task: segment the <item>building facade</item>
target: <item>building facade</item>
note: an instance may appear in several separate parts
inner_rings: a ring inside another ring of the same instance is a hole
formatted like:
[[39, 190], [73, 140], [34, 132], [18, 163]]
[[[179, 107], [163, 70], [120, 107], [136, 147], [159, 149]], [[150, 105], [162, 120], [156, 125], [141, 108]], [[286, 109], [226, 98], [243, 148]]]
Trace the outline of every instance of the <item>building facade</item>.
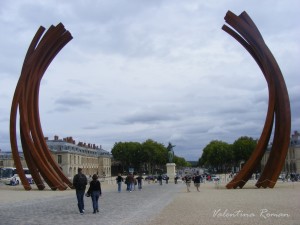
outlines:
[[[10, 152], [1, 152], [0, 155], [0, 168], [9, 167], [15, 167], [14, 161], [12, 155], [12, 153]], [[27, 165], [22, 152], [20, 152], [19, 155], [20, 155], [21, 163], [23, 168], [27, 168]]]
[[[282, 171], [283, 174], [290, 174], [295, 173], [299, 174], [300, 172], [300, 139], [299, 137], [300, 135], [298, 131], [294, 131], [294, 134], [292, 134], [288, 151]], [[264, 167], [269, 157], [271, 149], [271, 144], [267, 149], [262, 159], [261, 164], [262, 170]]]
[[59, 139], [58, 136], [54, 136], [53, 141], [46, 138], [46, 142], [50, 150], [53, 154], [54, 159], [59, 165], [68, 177], [73, 177], [77, 172], [78, 167], [83, 169], [83, 173], [89, 176], [96, 174], [102, 177], [111, 177], [111, 155], [107, 150], [103, 150], [101, 146], [99, 147], [94, 144], [87, 144], [80, 141], [77, 145], [71, 136], [63, 139]]
[[[50, 140], [46, 137], [45, 139], [52, 156], [57, 163], [63, 171], [65, 175], [71, 179], [77, 172], [77, 168], [83, 168], [83, 173], [88, 176], [92, 176], [93, 174], [97, 174], [101, 177], [111, 177], [111, 160], [112, 156], [109, 152], [99, 147], [94, 144], [87, 144], [80, 141], [77, 145], [71, 136], [60, 140], [58, 136], [54, 136], [54, 140]], [[14, 167], [14, 162], [12, 156], [10, 152], [4, 152], [0, 154], [0, 167]], [[27, 168], [26, 162], [23, 156], [23, 153], [19, 153], [23, 167]]]

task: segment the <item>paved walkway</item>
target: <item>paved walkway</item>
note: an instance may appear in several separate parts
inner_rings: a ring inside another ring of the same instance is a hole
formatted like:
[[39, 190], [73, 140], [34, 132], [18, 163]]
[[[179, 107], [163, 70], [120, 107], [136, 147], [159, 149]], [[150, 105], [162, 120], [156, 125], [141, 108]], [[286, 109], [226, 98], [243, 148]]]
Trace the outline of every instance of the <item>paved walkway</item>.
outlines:
[[[22, 192], [24, 199], [27, 192], [30, 195], [40, 195], [40, 198], [34, 197], [20, 201], [7, 200], [0, 203], [0, 225], [40, 225], [55, 224], [60, 225], [64, 224], [89, 225], [97, 224], [110, 225], [130, 225], [146, 223], [152, 218], [156, 216], [173, 198], [179, 192], [184, 191], [184, 184], [175, 185], [170, 183], [161, 185], [155, 184], [145, 184], [141, 191], [136, 190], [130, 193], [125, 191], [118, 193], [116, 190], [116, 185], [103, 185], [103, 195], [99, 200], [100, 212], [97, 214], [93, 214], [92, 206], [90, 198], [85, 197], [85, 215], [80, 215], [78, 211], [76, 198], [74, 190], [60, 191], [41, 191], [35, 190], [27, 191], [19, 190], [14, 193]], [[10, 191], [10, 194], [15, 191]], [[43, 197], [43, 194], [48, 196]], [[1, 194], [5, 194], [3, 191]]]
[[250, 181], [243, 189], [228, 190], [223, 186], [227, 183], [221, 183], [219, 187], [212, 183], [201, 184], [200, 193], [191, 185], [191, 192], [187, 193], [185, 184], [176, 184], [172, 183], [161, 186], [157, 184], [145, 184], [142, 191], [126, 192], [118, 193], [116, 184], [112, 185], [103, 185], [103, 195], [100, 199], [100, 213], [92, 214], [92, 208], [91, 199], [85, 197], [86, 212], [83, 216], [79, 214], [74, 190], [58, 191], [47, 190], [41, 191], [36, 190], [26, 191], [20, 186], [16, 187], [0, 186], [0, 225], [34, 225], [61, 224], [92, 225], [97, 224], [102, 225], [208, 225], [300, 225], [300, 219], [300, 182], [293, 183], [277, 182], [275, 189], [258, 189], [254, 187], [255, 182]]

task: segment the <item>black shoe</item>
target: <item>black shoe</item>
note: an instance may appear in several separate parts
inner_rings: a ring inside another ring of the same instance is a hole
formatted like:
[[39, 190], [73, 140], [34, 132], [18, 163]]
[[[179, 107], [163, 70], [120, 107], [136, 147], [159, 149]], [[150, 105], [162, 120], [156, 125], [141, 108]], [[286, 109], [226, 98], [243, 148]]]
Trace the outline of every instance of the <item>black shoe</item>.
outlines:
[[98, 208], [96, 211], [99, 213], [99, 212]]

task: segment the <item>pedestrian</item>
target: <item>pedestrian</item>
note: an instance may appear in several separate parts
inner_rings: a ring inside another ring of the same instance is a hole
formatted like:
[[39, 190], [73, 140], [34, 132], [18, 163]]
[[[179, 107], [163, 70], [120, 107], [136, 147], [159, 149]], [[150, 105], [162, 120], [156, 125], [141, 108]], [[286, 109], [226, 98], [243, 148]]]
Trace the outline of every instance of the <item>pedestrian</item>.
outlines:
[[92, 177], [92, 181], [90, 182], [90, 186], [88, 190], [87, 194], [91, 196], [93, 209], [93, 214], [96, 214], [94, 213], [99, 212], [99, 208], [98, 204], [99, 198], [102, 194], [101, 185], [96, 174], [95, 173]]
[[162, 184], [162, 175], [160, 174], [157, 178], [158, 181], [161, 186]]
[[142, 188], [142, 180], [145, 179], [141, 176], [143, 175], [139, 175], [136, 179], [138, 184], [138, 189], [141, 190]]
[[184, 180], [186, 184], [187, 188], [187, 192], [190, 192], [190, 187], [191, 181], [192, 179], [190, 175], [186, 175], [184, 178]]
[[195, 175], [194, 180], [194, 184], [198, 192], [200, 192], [199, 187], [200, 189], [200, 185], [201, 179], [202, 178], [200, 174], [199, 173], [198, 171]]
[[167, 175], [165, 179], [166, 179], [166, 184], [168, 184], [169, 178]]
[[130, 173], [126, 178], [127, 185], [127, 189], [130, 193], [133, 189], [134, 185], [134, 178], [132, 174]]
[[133, 175], [133, 190], [135, 191], [136, 190], [137, 180]]
[[177, 174], [174, 178], [174, 183], [177, 184], [178, 177]]
[[82, 168], [78, 168], [78, 173], [74, 176], [73, 181], [73, 186], [75, 187], [76, 191], [76, 195], [78, 204], [78, 208], [81, 215], [85, 214], [84, 213], [84, 196], [87, 183], [87, 178], [82, 172]]
[[127, 175], [125, 179], [126, 189], [128, 191], [130, 191], [130, 186], [129, 175]]
[[116, 179], [116, 180], [118, 187], [118, 191], [120, 194], [121, 190], [121, 187], [122, 183], [124, 180], [120, 173], [119, 173]]

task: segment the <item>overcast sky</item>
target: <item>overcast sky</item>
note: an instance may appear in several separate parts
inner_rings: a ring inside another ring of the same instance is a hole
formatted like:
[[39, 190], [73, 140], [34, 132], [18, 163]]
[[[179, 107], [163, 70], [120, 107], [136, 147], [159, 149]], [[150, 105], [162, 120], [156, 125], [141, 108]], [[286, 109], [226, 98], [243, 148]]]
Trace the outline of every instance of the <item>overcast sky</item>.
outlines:
[[247, 12], [256, 24], [281, 68], [289, 93], [292, 117], [292, 131], [300, 129], [300, 24], [300, 0], [255, 0], [251, 1], [215, 0], [118, 0], [101, 1], [89, 0], [40, 1], [34, 0], [0, 0], [0, 6], [0, 148], [4, 151], [10, 151], [9, 132], [9, 119], [12, 99], [27, 49], [39, 26], [48, 27], [62, 22], [74, 38], [62, 50], [50, 65], [43, 78], [40, 93], [40, 111], [42, 128], [45, 135], [52, 139], [55, 134], [61, 138], [71, 136], [77, 141], [100, 145], [106, 150], [110, 151], [115, 142], [135, 141], [142, 142], [151, 139], [167, 146], [169, 141], [175, 146], [175, 154], [188, 160], [198, 160], [202, 153], [202, 149], [214, 139], [232, 143], [241, 136], [260, 137], [267, 111], [268, 99], [267, 84], [259, 68], [252, 58], [241, 45], [221, 29], [225, 14], [229, 10], [238, 15], [243, 11]]

